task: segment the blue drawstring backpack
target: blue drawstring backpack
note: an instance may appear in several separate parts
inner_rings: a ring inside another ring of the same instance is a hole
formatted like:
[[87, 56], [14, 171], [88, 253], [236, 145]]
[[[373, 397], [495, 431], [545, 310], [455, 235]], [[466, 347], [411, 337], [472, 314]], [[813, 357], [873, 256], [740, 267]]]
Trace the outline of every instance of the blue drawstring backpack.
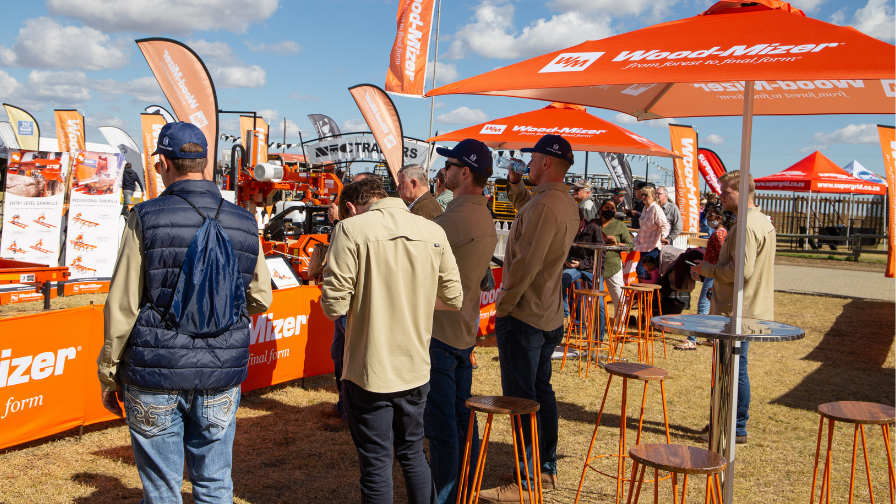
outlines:
[[167, 328], [197, 338], [214, 338], [224, 333], [243, 316], [247, 316], [245, 290], [237, 258], [232, 243], [217, 220], [224, 200], [220, 202], [214, 217], [205, 216], [199, 209], [183, 196], [175, 194], [189, 204], [203, 219], [203, 223], [192, 239], [183, 262], [169, 308], [161, 317]]

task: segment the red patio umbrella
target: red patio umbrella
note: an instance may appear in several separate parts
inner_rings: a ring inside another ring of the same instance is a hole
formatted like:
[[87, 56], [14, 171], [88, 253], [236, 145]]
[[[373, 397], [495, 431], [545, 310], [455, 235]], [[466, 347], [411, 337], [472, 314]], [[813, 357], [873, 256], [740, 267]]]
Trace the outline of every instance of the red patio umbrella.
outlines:
[[853, 176], [838, 166], [820, 152], [816, 151], [788, 168], [778, 173], [754, 180], [757, 189], [803, 192], [813, 192], [847, 194], [859, 194], [880, 195], [886, 193], [886, 186], [882, 184], [866, 181]]

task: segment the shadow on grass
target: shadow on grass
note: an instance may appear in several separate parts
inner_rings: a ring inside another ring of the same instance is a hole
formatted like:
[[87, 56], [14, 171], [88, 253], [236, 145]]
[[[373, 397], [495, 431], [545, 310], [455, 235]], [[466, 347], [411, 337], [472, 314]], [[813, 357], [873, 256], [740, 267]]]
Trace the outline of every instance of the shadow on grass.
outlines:
[[886, 360], [896, 333], [893, 312], [893, 303], [864, 300], [853, 300], [845, 305], [842, 312], [820, 342], [804, 359], [822, 363], [819, 368], [807, 376], [797, 386], [773, 401], [774, 404], [816, 412], [818, 405], [836, 401], [864, 401], [892, 405], [896, 386], [893, 379], [894, 371], [892, 367], [886, 367]]
[[[119, 478], [101, 474], [91, 473], [76, 473], [72, 478], [73, 481], [85, 486], [94, 487], [95, 489], [91, 494], [81, 497], [75, 498], [72, 502], [76, 504], [101, 504], [121, 502], [122, 503], [130, 503], [139, 502], [143, 495], [141, 489], [128, 487], [123, 484]], [[182, 493], [182, 498], [184, 502], [189, 503], [193, 502], [192, 496], [187, 493]]]

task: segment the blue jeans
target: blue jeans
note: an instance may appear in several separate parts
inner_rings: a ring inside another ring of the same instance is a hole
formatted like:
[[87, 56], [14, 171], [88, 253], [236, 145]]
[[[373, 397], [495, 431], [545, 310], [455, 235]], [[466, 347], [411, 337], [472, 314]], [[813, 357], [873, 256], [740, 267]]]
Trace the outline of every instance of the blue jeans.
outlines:
[[435, 503], [435, 493], [431, 473], [423, 449], [423, 414], [429, 387], [429, 383], [408, 390], [391, 393], [377, 393], [369, 391], [350, 381], [342, 381], [348, 426], [358, 454], [360, 469], [361, 503], [366, 504], [391, 504], [393, 500], [393, 453], [402, 468], [409, 504]]
[[338, 397], [336, 408], [344, 420], [346, 415], [344, 406], [341, 376], [343, 372], [345, 337], [346, 316], [341, 316], [334, 323], [334, 333], [330, 351], [332, 359], [334, 363], [334, 372]]
[[[433, 338], [430, 344], [431, 370], [430, 388], [424, 413], [424, 433], [429, 442], [430, 466], [439, 504], [453, 504], [456, 500], [459, 477], [461, 472], [471, 413], [464, 403], [471, 397], [471, 392], [473, 369], [469, 358], [474, 348], [458, 349]], [[470, 475], [474, 473], [479, 449], [478, 426], [474, 424], [471, 451]]]
[[570, 314], [568, 302], [568, 290], [570, 285], [580, 279], [585, 279], [590, 284], [593, 279], [593, 273], [588, 271], [584, 271], [572, 268], [570, 269], [564, 269], [562, 275], [562, 279], [561, 298], [563, 303], [564, 315], [568, 317]]
[[229, 503], [233, 502], [232, 463], [232, 450], [236, 427], [235, 414], [240, 401], [240, 386], [225, 389], [186, 391], [172, 391], [150, 390], [124, 385], [124, 403], [136, 464], [143, 486], [143, 498], [140, 503], [181, 503], [184, 463], [193, 488], [193, 498], [198, 503]]
[[741, 353], [739, 360], [738, 393], [736, 423], [736, 436], [747, 436], [746, 426], [749, 416], [749, 408], [751, 392], [747, 366], [748, 366], [748, 351], [750, 342], [741, 342]]
[[[541, 464], [540, 473], [557, 474], [558, 414], [556, 398], [550, 382], [552, 374], [552, 362], [551, 357], [555, 347], [561, 342], [563, 334], [562, 326], [550, 331], [541, 330], [509, 315], [496, 319], [496, 333], [499, 356], [503, 394], [512, 397], [518, 397], [538, 401], [540, 409], [537, 415]], [[530, 474], [535, 474], [532, 463], [532, 444], [531, 435], [528, 428], [524, 428], [525, 459], [528, 465]], [[521, 461], [520, 470], [522, 475], [526, 469]]]
[[[707, 295], [708, 291], [712, 288], [713, 282], [713, 278], [705, 277], [702, 286], [698, 301], [698, 314], [708, 314], [710, 308], [711, 302]], [[688, 335], [687, 340], [696, 344], [696, 337]]]
[[636, 270], [638, 278], [644, 278], [647, 274], [646, 270], [642, 266], [643, 262], [646, 257], [652, 257], [657, 260], [657, 264], [659, 264], [659, 259], [660, 249], [656, 248], [652, 250], [647, 252], [640, 252], [640, 260], [636, 266]]

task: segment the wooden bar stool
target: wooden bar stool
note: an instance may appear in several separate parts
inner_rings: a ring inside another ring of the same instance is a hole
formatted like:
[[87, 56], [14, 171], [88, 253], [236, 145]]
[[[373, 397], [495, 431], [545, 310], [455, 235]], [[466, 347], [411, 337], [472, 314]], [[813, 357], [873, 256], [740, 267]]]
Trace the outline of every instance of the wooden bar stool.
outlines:
[[[647, 384], [657, 379], [660, 383], [666, 439], [667, 444], [671, 442], [666, 405], [664, 382], [668, 375], [666, 370], [643, 364], [633, 363], [614, 362], [606, 364], [604, 368], [609, 374], [608, 380], [591, 441], [584, 465], [575, 501], [577, 504], [588, 468], [600, 474], [617, 480], [616, 503], [618, 504], [624, 492], [624, 482], [630, 480], [626, 478], [625, 458], [628, 457], [626, 447], [627, 413], [627, 383], [629, 379], [644, 381], [644, 387], [637, 431], [636, 445], [640, 444], [646, 400]], [[620, 433], [617, 453], [591, 456], [600, 424], [603, 410], [613, 376], [618, 376], [623, 379], [622, 388], [622, 399], [620, 419]], [[615, 475], [604, 472], [591, 465], [593, 461], [604, 457], [618, 457], [617, 470]]]
[[[535, 401], [522, 398], [500, 396], [476, 396], [467, 400], [465, 404], [471, 411], [471, 415], [465, 448], [456, 504], [462, 503], [466, 492], [471, 491], [467, 503], [474, 504], [478, 502], [483, 478], [484, 468], [493, 417], [496, 413], [510, 416], [517, 483], [519, 488], [520, 504], [525, 503], [519, 463], [518, 446], [522, 447], [525, 458], [522, 415], [528, 414], [531, 433], [534, 475], [530, 478], [528, 463], [524, 466], [529, 502], [535, 504], [542, 503], [541, 470], [536, 415], [541, 406]], [[469, 475], [472, 440], [474, 435], [473, 428], [477, 411], [488, 414], [484, 430], [473, 481], [470, 486]]]
[[[646, 467], [654, 468], [654, 502], [658, 501], [659, 470], [671, 472], [674, 504], [678, 504], [678, 474], [684, 474], [681, 495], [681, 504], [685, 503], [687, 492], [688, 474], [707, 474], [707, 493], [706, 502], [722, 504], [720, 475], [727, 465], [725, 458], [711, 451], [691, 446], [664, 444], [646, 444], [633, 446], [628, 453], [633, 462], [633, 475], [629, 490], [628, 504], [638, 504]], [[641, 471], [637, 479], [637, 487], [635, 488], [635, 473], [640, 466]]]
[[[657, 305], [660, 317], [663, 315], [661, 301], [661, 292], [662, 286], [658, 284], [638, 283], [633, 285], [638, 288], [639, 288], [652, 290], [655, 295]], [[649, 319], [653, 316], [652, 311], [648, 314], [647, 323], [649, 330], [649, 337], [651, 340], [651, 346], [655, 336], [656, 331], [649, 323]], [[667, 357], [666, 348], [665, 331], [661, 329], [663, 348], [663, 354], [665, 360]]]
[[881, 426], [887, 454], [890, 502], [894, 503], [894, 485], [896, 485], [896, 477], [890, 445], [890, 437], [889, 424], [896, 420], [896, 409], [890, 406], [874, 403], [851, 401], [843, 401], [823, 404], [818, 407], [820, 419], [814, 469], [812, 483], [812, 491], [810, 504], [814, 502], [816, 480], [824, 421], [828, 420], [828, 442], [819, 498], [819, 504], [825, 500], [825, 492], [827, 488], [827, 502], [830, 503], [832, 454], [831, 450], [835, 421], [855, 424], [850, 481], [849, 503], [853, 503], [853, 498], [858, 436], [861, 432], [863, 453], [871, 503], [874, 504], [874, 496], [872, 487], [864, 427], [867, 424], [877, 424]]
[[566, 361], [571, 347], [578, 352], [579, 347], [585, 330], [584, 310], [583, 301], [577, 292], [583, 288], [585, 283], [582, 278], [572, 283], [569, 287], [567, 295], [570, 316], [565, 330], [566, 336], [566, 341], [564, 345], [564, 353], [561, 364], [561, 370], [565, 369]]
[[[621, 360], [624, 347], [626, 342], [636, 342], [638, 346], [638, 361], [647, 364], [652, 364], [652, 358], [649, 349], [649, 322], [652, 312], [653, 288], [644, 287], [639, 282], [622, 288], [622, 299], [620, 303], [622, 310], [615, 316], [614, 331], [614, 350], [618, 350], [618, 355], [614, 360]], [[637, 334], [629, 332], [628, 324], [632, 309], [637, 309], [638, 313], [636, 321]]]
[[[591, 289], [576, 289], [574, 293], [578, 302], [577, 306], [578, 310], [577, 315], [582, 323], [577, 326], [573, 335], [574, 339], [572, 343], [578, 354], [578, 363], [579, 377], [582, 377], [582, 360], [585, 359], [585, 378], [588, 378], [592, 359], [592, 351], [598, 358], [603, 351], [608, 357], [613, 354], [610, 333], [606, 298], [610, 295], [607, 291]], [[605, 315], [605, 326], [606, 338], [602, 342], [600, 338], [600, 327], [598, 303], [602, 303]], [[568, 337], [561, 370], [563, 369], [570, 344], [570, 338]]]

